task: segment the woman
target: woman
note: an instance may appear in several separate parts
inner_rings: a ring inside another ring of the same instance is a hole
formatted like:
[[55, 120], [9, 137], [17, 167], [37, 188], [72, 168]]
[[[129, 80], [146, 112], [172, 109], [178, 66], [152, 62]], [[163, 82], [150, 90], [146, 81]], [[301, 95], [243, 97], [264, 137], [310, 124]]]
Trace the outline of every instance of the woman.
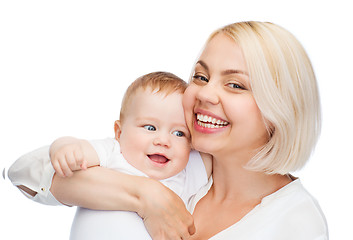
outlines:
[[[291, 34], [274, 24], [249, 22], [227, 26], [213, 34], [196, 64], [192, 82], [184, 95], [184, 108], [188, 125], [191, 130], [193, 145], [198, 151], [210, 153], [213, 157], [213, 180], [205, 190], [192, 199], [189, 210], [193, 211], [196, 229], [195, 239], [207, 239], [215, 235], [219, 238], [246, 239], [310, 239], [325, 238], [326, 228], [323, 217], [317, 204], [311, 204], [312, 198], [302, 187], [299, 181], [287, 173], [301, 168], [308, 158], [317, 139], [320, 127], [319, 99], [314, 75], [309, 60], [301, 46]], [[229, 123], [223, 128], [210, 128], [203, 122], [210, 117]], [[205, 219], [217, 219], [217, 221], [205, 221]], [[294, 219], [298, 214], [302, 219]]]
[[88, 171], [79, 171], [71, 178], [65, 179], [54, 177], [51, 191], [58, 200], [66, 204], [75, 205], [97, 209], [136, 211], [142, 217], [149, 232], [154, 239], [321, 239], [328, 239], [327, 227], [324, 216], [314, 198], [304, 189], [299, 180], [288, 173], [300, 169], [308, 159], [316, 143], [320, 130], [320, 111], [319, 96], [315, 78], [310, 62], [302, 46], [289, 32], [274, 24], [258, 22], [242, 22], [223, 27], [212, 34], [195, 66], [190, 85], [185, 93], [183, 101], [187, 123], [191, 133], [193, 146], [196, 150], [213, 155], [213, 173], [208, 184], [190, 200], [188, 207], [192, 214], [192, 219], [178, 198], [158, 182], [116, 173], [107, 169], [93, 168]]

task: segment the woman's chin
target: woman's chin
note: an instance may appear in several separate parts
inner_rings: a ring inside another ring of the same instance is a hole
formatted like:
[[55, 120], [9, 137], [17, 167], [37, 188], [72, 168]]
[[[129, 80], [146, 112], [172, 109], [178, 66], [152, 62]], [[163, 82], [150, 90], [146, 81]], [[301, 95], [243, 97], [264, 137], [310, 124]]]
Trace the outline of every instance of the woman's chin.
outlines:
[[214, 149], [212, 148], [214, 147], [210, 141], [206, 139], [196, 139], [198, 140], [193, 140], [192, 143], [194, 149], [200, 152], [207, 153], [211, 154], [211, 156]]

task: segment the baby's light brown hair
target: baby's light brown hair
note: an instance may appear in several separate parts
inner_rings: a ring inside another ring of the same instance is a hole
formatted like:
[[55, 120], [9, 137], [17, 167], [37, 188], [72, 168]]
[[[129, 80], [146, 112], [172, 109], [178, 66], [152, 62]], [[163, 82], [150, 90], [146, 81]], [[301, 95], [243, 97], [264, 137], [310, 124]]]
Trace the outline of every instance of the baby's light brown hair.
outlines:
[[185, 81], [173, 74], [168, 72], [153, 72], [142, 76], [138, 78], [129, 86], [124, 95], [122, 102], [120, 113], [120, 121], [123, 122], [126, 111], [129, 104], [132, 99], [139, 89], [146, 90], [149, 88], [151, 90], [151, 94], [154, 93], [162, 93], [166, 96], [172, 93], [178, 93], [183, 94], [187, 88], [187, 84]]

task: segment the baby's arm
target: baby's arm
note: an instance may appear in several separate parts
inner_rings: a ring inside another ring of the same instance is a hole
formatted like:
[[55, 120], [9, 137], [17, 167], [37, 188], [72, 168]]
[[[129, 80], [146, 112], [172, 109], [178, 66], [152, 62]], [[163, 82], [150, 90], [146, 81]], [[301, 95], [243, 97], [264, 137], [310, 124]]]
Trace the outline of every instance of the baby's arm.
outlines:
[[72, 176], [73, 171], [84, 169], [88, 169], [86, 168], [99, 165], [99, 158], [95, 150], [91, 144], [87, 141], [82, 139], [78, 139], [71, 137], [63, 137], [58, 139], [53, 142], [50, 148], [50, 154], [51, 162], [57, 174], [62, 177], [68, 176]]
[[212, 155], [205, 153], [200, 152], [200, 154], [206, 169], [208, 179], [211, 176], [212, 172], [212, 166], [213, 160], [211, 159], [213, 159]]

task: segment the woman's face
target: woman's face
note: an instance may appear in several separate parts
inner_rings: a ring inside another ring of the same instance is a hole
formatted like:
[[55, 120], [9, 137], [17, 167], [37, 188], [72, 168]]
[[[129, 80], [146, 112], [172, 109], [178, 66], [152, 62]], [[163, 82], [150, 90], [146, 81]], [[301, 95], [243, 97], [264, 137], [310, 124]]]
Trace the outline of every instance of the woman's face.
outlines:
[[183, 102], [186, 120], [192, 136], [192, 141], [193, 147], [197, 150], [215, 155], [219, 154], [253, 154], [268, 141], [268, 134], [260, 111], [252, 94], [247, 66], [240, 47], [229, 37], [223, 34], [217, 34], [206, 46], [197, 63], [196, 64], [191, 82], [184, 95]]

